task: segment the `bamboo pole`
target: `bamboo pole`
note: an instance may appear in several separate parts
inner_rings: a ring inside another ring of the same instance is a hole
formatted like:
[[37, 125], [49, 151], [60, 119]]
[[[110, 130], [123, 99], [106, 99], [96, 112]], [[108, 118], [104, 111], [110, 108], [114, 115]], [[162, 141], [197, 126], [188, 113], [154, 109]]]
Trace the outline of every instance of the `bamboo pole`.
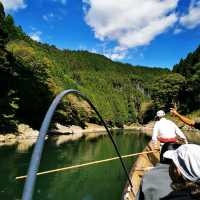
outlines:
[[[111, 161], [119, 159], [119, 157], [114, 157], [106, 159], [95, 161], [94, 161], [86, 163], [75, 165], [61, 168], [50, 170], [37, 173], [38, 177], [40, 175], [42, 175], [58, 172], [65, 171], [67, 170], [80, 168], [86, 166], [88, 166], [102, 163]], [[147, 154], [152, 153], [159, 151], [160, 150], [151, 150], [153, 151], [148, 151], [137, 153], [126, 155], [122, 156], [122, 158], [128, 158], [133, 157], [139, 155]], [[18, 180], [27, 178], [27, 175], [23, 175], [25, 176], [20, 176], [16, 177], [16, 180]]]

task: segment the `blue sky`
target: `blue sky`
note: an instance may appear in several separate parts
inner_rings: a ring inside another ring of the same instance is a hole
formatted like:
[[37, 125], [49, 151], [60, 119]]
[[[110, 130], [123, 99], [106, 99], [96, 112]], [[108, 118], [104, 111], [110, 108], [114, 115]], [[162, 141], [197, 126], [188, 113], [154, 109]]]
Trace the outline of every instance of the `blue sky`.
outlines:
[[24, 31], [34, 39], [46, 43], [53, 44], [62, 49], [86, 50], [104, 55], [114, 60], [131, 64], [156, 67], [167, 67], [171, 69], [173, 65], [179, 62], [180, 58], [184, 58], [188, 53], [195, 50], [200, 44], [200, 0], [33, 0], [0, 0], [4, 5], [7, 13], [12, 15], [17, 25], [21, 25]]

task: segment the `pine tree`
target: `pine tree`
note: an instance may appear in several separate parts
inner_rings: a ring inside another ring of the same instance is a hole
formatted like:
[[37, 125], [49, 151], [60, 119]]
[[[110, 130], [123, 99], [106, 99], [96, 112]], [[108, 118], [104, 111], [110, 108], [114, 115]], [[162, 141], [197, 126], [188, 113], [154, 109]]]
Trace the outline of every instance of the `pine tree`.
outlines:
[[4, 47], [8, 40], [8, 36], [6, 32], [5, 31], [5, 14], [3, 5], [0, 1], [0, 47]]

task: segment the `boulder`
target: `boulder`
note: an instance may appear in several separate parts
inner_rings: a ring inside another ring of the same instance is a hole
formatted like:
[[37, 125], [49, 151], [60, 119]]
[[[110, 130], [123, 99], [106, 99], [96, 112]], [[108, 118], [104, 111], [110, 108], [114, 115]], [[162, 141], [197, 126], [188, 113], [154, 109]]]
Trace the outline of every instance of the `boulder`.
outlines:
[[4, 143], [5, 141], [5, 136], [4, 135], [0, 135], [0, 143]]
[[6, 134], [5, 137], [5, 145], [8, 146], [16, 145], [17, 142], [16, 135], [12, 134]]
[[23, 134], [26, 130], [26, 129], [30, 128], [28, 125], [24, 124], [19, 124], [18, 127], [18, 133]]
[[73, 133], [73, 132], [71, 128], [69, 127], [64, 126], [58, 123], [55, 124], [56, 128], [56, 130], [59, 132], [68, 134], [66, 133], [71, 134]]
[[39, 131], [35, 130], [34, 130], [27, 125], [23, 124], [22, 124], [18, 125], [19, 140], [20, 139], [30, 139], [34, 138], [33, 139], [38, 137], [39, 133]]
[[16, 140], [16, 135], [12, 134], [6, 134], [5, 136], [5, 140]]

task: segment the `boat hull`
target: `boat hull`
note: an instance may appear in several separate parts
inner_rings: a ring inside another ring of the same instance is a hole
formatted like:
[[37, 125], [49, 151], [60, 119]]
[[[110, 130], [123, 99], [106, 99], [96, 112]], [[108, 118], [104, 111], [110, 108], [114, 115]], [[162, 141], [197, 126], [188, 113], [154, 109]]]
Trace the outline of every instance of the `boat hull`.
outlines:
[[[122, 200], [135, 200], [136, 198], [137, 193], [139, 190], [141, 181], [143, 176], [145, 172], [153, 168], [160, 160], [160, 153], [157, 149], [157, 151], [153, 151], [155, 150], [153, 147], [151, 142], [150, 141], [143, 151], [143, 154], [139, 155], [130, 172], [129, 176], [131, 180], [133, 186], [132, 190], [129, 182], [127, 182], [122, 196]], [[150, 153], [147, 153], [148, 152]]]

